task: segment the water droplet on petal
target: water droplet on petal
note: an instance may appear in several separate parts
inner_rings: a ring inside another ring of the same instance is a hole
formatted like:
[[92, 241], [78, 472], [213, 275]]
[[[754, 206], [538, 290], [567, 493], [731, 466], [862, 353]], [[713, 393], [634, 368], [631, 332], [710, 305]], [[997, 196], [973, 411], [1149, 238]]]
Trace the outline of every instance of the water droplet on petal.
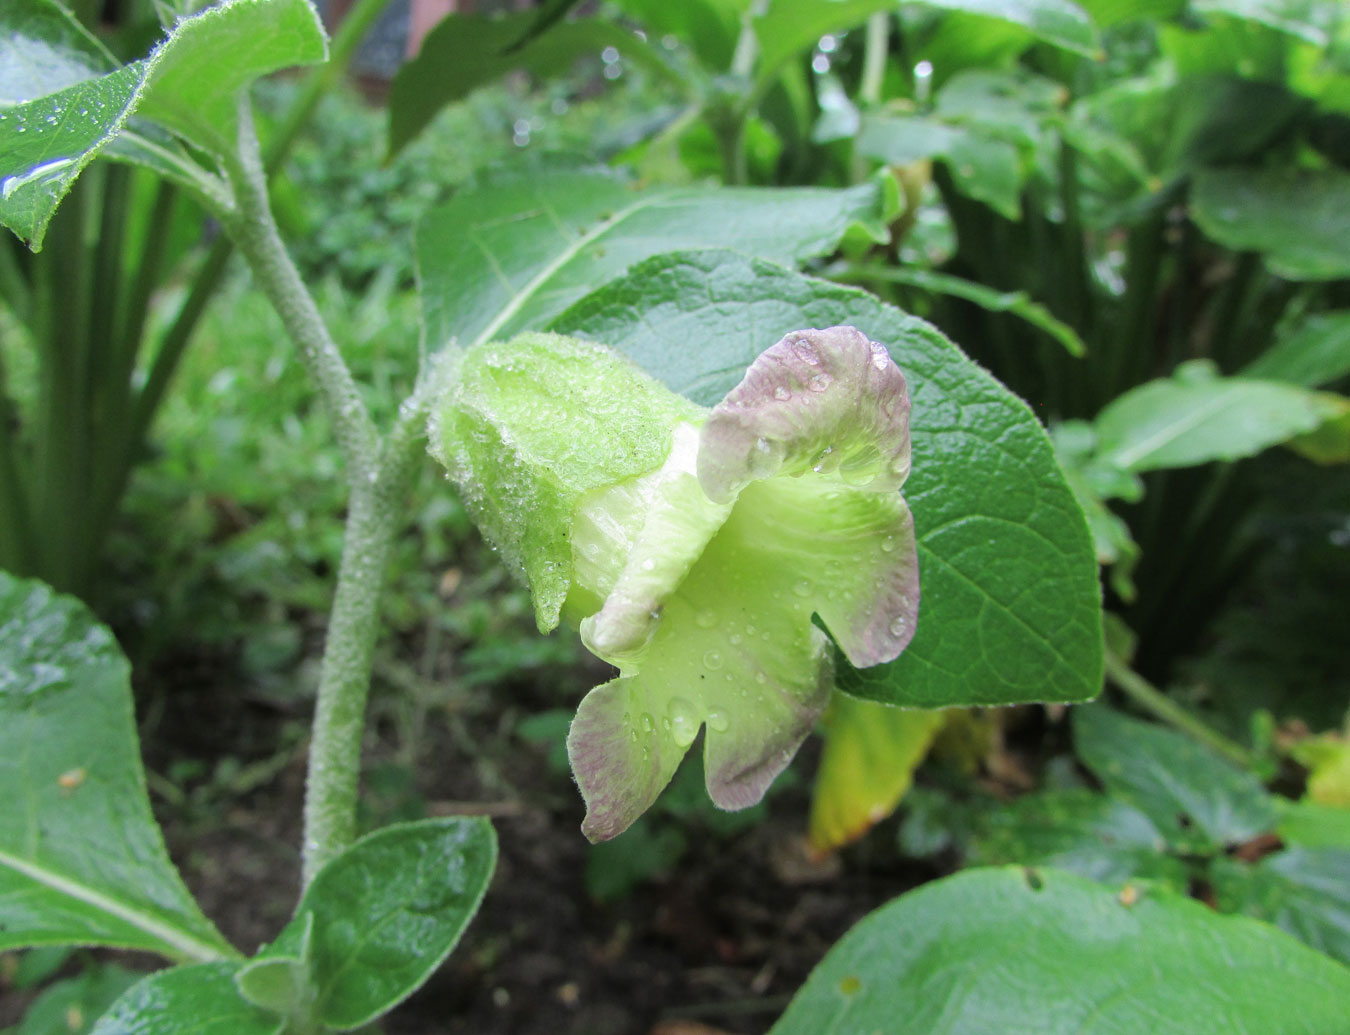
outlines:
[[793, 592], [799, 597], [805, 598], [810, 596], [812, 590], [812, 586], [809, 580], [800, 580], [793, 585]]
[[882, 371], [886, 370], [890, 362], [890, 358], [888, 353], [884, 346], [877, 342], [870, 342], [871, 354], [871, 358], [873, 365], [877, 370]]
[[815, 347], [811, 342], [805, 339], [799, 339], [794, 346], [794, 350], [799, 359], [806, 364], [813, 366], [819, 365], [820, 359]]
[[648, 713], [644, 713], [641, 717], [640, 723], [644, 732], [649, 734], [655, 731], [655, 722], [653, 716]]
[[729, 719], [725, 713], [717, 710], [708, 712], [706, 721], [710, 729], [717, 732], [725, 732], [729, 727]]
[[889, 553], [893, 552], [896, 548], [895, 538], [894, 535], [887, 535], [880, 545], [883, 552]]
[[831, 380], [828, 375], [822, 374], [816, 374], [811, 377], [808, 382], [808, 387], [811, 391], [819, 393], [824, 391], [829, 387]]
[[651, 572], [655, 567], [655, 561], [651, 558], [647, 558], [642, 561], [640, 566], [642, 571]]
[[704, 629], [712, 629], [717, 623], [716, 615], [712, 611], [704, 610], [696, 613], [694, 621], [697, 626]]
[[781, 401], [785, 401], [791, 399], [791, 393], [789, 389], [783, 385], [779, 385], [774, 390], [774, 397]]
[[696, 738], [700, 724], [697, 714], [692, 704], [683, 698], [677, 697], [671, 699], [667, 707], [671, 737], [679, 747], [688, 747]]
[[703, 659], [705, 667], [711, 670], [715, 671], [721, 668], [723, 664], [723, 659], [720, 653], [716, 651], [710, 651], [705, 654]]
[[728, 642], [733, 646], [737, 646], [743, 642], [743, 638], [741, 634], [737, 633], [731, 633], [728, 638]]
[[892, 636], [898, 637], [904, 634], [908, 625], [907, 619], [902, 616], [896, 618], [890, 623], [889, 630]]

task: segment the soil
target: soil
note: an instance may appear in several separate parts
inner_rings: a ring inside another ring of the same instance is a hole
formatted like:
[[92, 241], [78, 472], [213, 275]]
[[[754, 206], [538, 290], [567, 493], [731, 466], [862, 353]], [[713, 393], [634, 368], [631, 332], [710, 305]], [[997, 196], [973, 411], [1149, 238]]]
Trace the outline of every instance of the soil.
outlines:
[[[412, 801], [422, 814], [491, 814], [501, 846], [498, 867], [483, 906], [447, 962], [420, 991], [381, 1023], [387, 1035], [749, 1035], [767, 1030], [826, 950], [861, 916], [909, 888], [940, 874], [879, 845], [894, 845], [893, 830], [822, 864], [808, 860], [803, 837], [808, 798], [805, 780], [771, 797], [766, 819], [727, 839], [689, 828], [687, 849], [677, 864], [610, 904], [595, 903], [586, 892], [587, 843], [580, 833], [581, 800], [567, 776], [550, 767], [544, 748], [522, 741], [497, 708], [488, 703], [450, 713], [432, 712], [420, 732]], [[209, 662], [169, 676], [176, 690], [162, 699], [146, 743], [150, 769], [163, 774], [190, 758], [213, 766], [223, 756], [248, 761], [282, 759], [273, 778], [240, 798], [221, 797], [198, 809], [156, 801], [171, 852], [206, 912], [238, 947], [250, 953], [281, 929], [295, 901], [303, 778], [305, 710], [250, 700], [212, 676]], [[399, 747], [377, 720], [366, 753], [368, 770], [395, 758]], [[537, 687], [507, 687], [521, 714], [528, 714]], [[810, 744], [801, 763], [810, 772]]]

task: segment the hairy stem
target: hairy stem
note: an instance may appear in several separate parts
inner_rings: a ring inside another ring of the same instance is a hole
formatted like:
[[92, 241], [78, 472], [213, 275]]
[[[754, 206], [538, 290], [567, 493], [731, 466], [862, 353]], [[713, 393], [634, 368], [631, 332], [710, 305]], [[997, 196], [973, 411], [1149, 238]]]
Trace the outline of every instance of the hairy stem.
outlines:
[[400, 408], [396, 423], [384, 440], [379, 436], [343, 359], [281, 241], [268, 201], [265, 173], [247, 101], [241, 104], [239, 153], [232, 160], [230, 172], [238, 209], [224, 221], [259, 285], [272, 302], [295, 343], [333, 425], [347, 466], [351, 491], [342, 557], [322, 662], [310, 751], [304, 818], [303, 879], [307, 886], [322, 867], [354, 840], [362, 739], [378, 624], [380, 596], [403, 502], [419, 451], [432, 383], [426, 378]]

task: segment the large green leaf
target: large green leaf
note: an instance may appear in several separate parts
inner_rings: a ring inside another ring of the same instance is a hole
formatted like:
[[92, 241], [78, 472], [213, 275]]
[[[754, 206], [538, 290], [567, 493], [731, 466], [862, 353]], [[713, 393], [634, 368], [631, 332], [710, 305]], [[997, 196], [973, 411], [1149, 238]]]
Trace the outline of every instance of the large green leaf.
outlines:
[[1019, 25], [1044, 42], [1090, 56], [1099, 56], [1101, 51], [1096, 29], [1088, 15], [1078, 6], [1068, 0], [922, 0], [928, 6], [990, 17]]
[[497, 852], [495, 834], [485, 819], [444, 818], [389, 826], [359, 840], [323, 868], [306, 891], [291, 922], [274, 943], [259, 953], [259, 961], [282, 960], [306, 964], [313, 989], [315, 1017], [330, 1027], [345, 1031], [369, 1023], [415, 991], [446, 957], [477, 910], [493, 873]]
[[[14, 85], [10, 93], [33, 99], [0, 110], [0, 221], [37, 249], [52, 214], [80, 171], [122, 132], [132, 114], [150, 118], [207, 151], [222, 155], [235, 147], [238, 92], [261, 75], [291, 65], [324, 60], [327, 40], [309, 0], [228, 0], [196, 16], [180, 20], [147, 59], [40, 96]], [[52, 34], [54, 47], [70, 57], [60, 78], [42, 64], [33, 73], [34, 88], [41, 89], [78, 73], [78, 63], [87, 57], [86, 67], [95, 68], [94, 54], [54, 19], [43, 18], [39, 30]], [[164, 169], [162, 146], [140, 138], [138, 156]]]
[[1133, 472], [1190, 466], [1212, 461], [1244, 458], [1313, 430], [1339, 414], [1332, 398], [1284, 383], [1243, 378], [1221, 378], [1208, 363], [1198, 361], [1183, 365], [1172, 378], [1154, 380], [1131, 390], [1111, 402], [1094, 421], [1098, 459], [1111, 466]]
[[127, 663], [111, 635], [76, 599], [56, 595], [45, 585], [0, 574], [0, 800], [6, 803], [0, 810], [0, 949], [53, 944], [95, 944], [147, 950], [177, 959], [211, 959], [234, 952], [200, 912], [169, 861], [150, 810], [138, 754]]
[[1350, 172], [1330, 168], [1312, 171], [1275, 167], [1262, 169], [1241, 168], [1203, 171], [1196, 176], [1191, 199], [1192, 216], [1207, 235], [1226, 247], [1241, 251], [1259, 251], [1272, 271], [1292, 280], [1326, 280], [1350, 276]]
[[1160, 889], [1115, 891], [1070, 874], [1009, 868], [970, 870], [913, 891], [867, 916], [825, 956], [770, 1035], [850, 1035], [867, 1032], [907, 1035], [1006, 1033], [1010, 1035], [1193, 1035], [1200, 1032], [1259, 1032], [1263, 1035], [1322, 1035], [1345, 1030], [1345, 1004], [1350, 1001], [1350, 970], [1267, 925], [1244, 918], [1219, 916], [1199, 903]]
[[1073, 726], [1076, 749], [1081, 760], [1113, 794], [1147, 814], [1174, 850], [1186, 854], [1209, 854], [1271, 830], [1278, 820], [1277, 806], [1253, 774], [1238, 769], [1199, 744], [1170, 729], [1133, 719], [1102, 705], [1075, 709]]
[[498, 18], [472, 14], [452, 14], [443, 20], [427, 35], [417, 56], [401, 66], [394, 80], [389, 106], [389, 147], [392, 154], [416, 136], [444, 106], [516, 69], [525, 70], [540, 78], [566, 75], [580, 58], [598, 57], [607, 48], [614, 48], [622, 59], [639, 64], [662, 77], [674, 79], [672, 68], [656, 49], [621, 24], [602, 18], [558, 22], [536, 36], [528, 33], [538, 14], [527, 10]]
[[1350, 962], [1350, 850], [1330, 848], [1294, 848], [1271, 855], [1252, 866], [1227, 857], [1216, 860], [1210, 871], [1218, 907], [1225, 912], [1239, 912], [1273, 923], [1309, 945], [1345, 962]]
[[233, 980], [241, 965], [237, 962], [217, 962], [172, 968], [152, 974], [133, 986], [118, 999], [94, 1027], [92, 1035], [281, 1035], [284, 1023], [282, 1018], [251, 1005], [239, 995]]
[[553, 329], [615, 346], [675, 391], [707, 406], [720, 401], [761, 351], [791, 329], [851, 323], [887, 347], [906, 376], [911, 397], [912, 473], [903, 490], [916, 524], [922, 591], [916, 636], [897, 662], [857, 671], [838, 657], [838, 677], [844, 690], [888, 703], [934, 707], [1041, 700], [1081, 700], [1097, 694], [1101, 684], [1100, 604], [1095, 556], [1081, 512], [1055, 463], [1049, 440], [1029, 409], [931, 327], [860, 291], [807, 277], [767, 262], [720, 250], [662, 255], [635, 268], [559, 317]]
[[1308, 316], [1279, 336], [1271, 348], [1242, 371], [1242, 377], [1280, 381], [1315, 389], [1350, 375], [1350, 309]]
[[464, 344], [507, 338], [523, 330], [538, 329], [572, 303], [641, 260], [667, 250], [721, 246], [733, 241], [744, 252], [793, 263], [832, 250], [851, 224], [865, 223], [876, 238], [884, 237], [885, 193], [879, 181], [844, 190], [809, 188], [771, 189], [703, 187], [636, 189], [619, 173], [601, 168], [568, 166], [535, 161], [504, 168], [425, 217], [417, 230], [417, 248], [427, 342], [436, 348], [455, 338]]

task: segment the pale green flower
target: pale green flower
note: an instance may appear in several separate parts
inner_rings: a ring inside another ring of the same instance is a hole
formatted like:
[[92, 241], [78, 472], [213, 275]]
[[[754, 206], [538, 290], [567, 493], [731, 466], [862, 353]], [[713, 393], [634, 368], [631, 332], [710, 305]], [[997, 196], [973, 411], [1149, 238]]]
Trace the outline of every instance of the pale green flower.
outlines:
[[710, 411], [679, 397], [607, 348], [551, 335], [526, 335], [506, 345], [482, 346], [465, 354], [457, 387], [432, 426], [433, 450], [451, 472], [484, 533], [528, 579], [542, 631], [555, 627], [562, 615], [579, 625], [585, 645], [620, 671], [584, 698], [568, 737], [569, 758], [588, 808], [583, 830], [591, 840], [609, 839], [628, 827], [663, 789], [702, 727], [707, 790], [715, 804], [733, 810], [757, 803], [811, 729], [834, 687], [832, 639], [855, 667], [894, 660], [914, 633], [919, 592], [913, 521], [899, 490], [909, 472], [908, 400], [904, 378], [883, 347], [850, 326], [793, 332], [759, 356], [738, 386]]

